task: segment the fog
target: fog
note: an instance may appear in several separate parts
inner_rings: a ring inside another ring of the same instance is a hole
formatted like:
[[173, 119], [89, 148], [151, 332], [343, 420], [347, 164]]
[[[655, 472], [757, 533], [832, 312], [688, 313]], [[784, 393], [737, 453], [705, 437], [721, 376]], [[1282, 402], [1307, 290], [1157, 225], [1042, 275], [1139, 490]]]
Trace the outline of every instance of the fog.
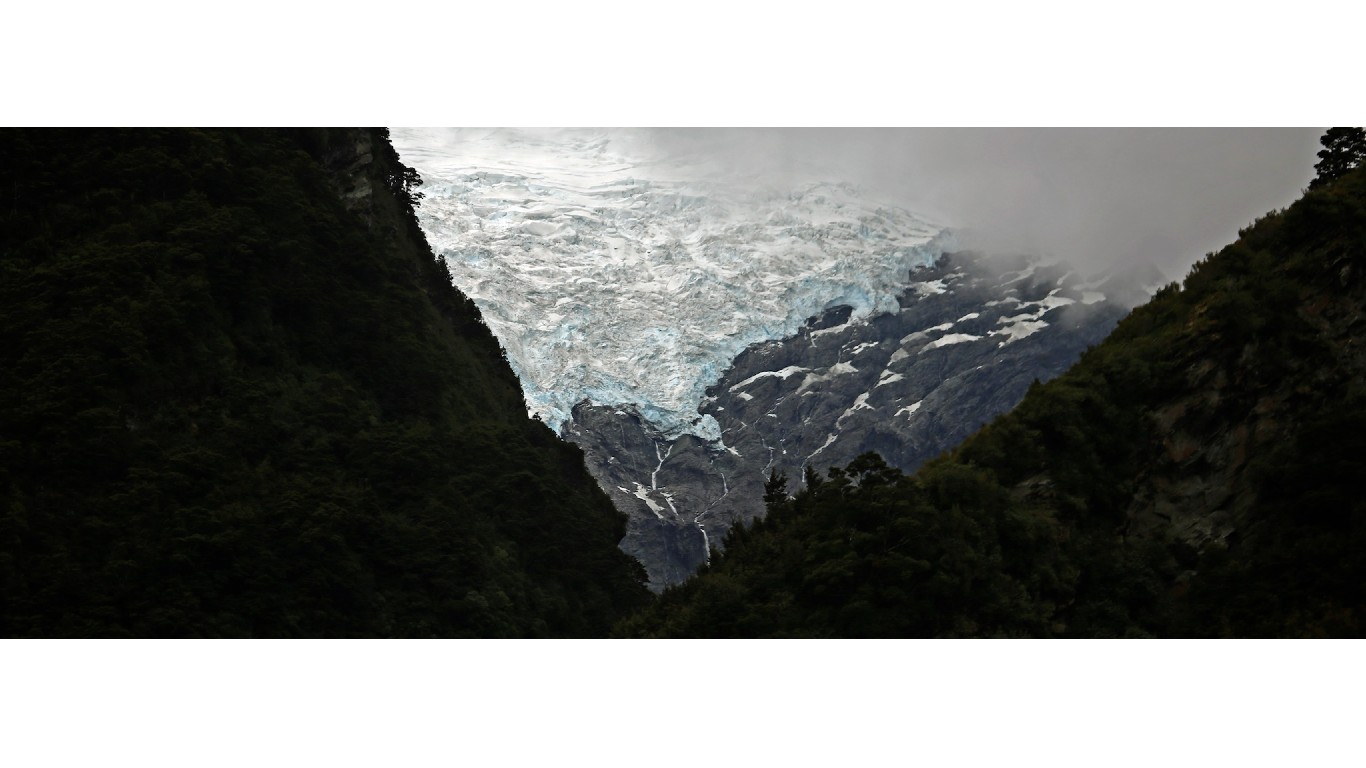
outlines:
[[648, 133], [664, 153], [709, 154], [732, 173], [768, 177], [816, 173], [857, 183], [869, 191], [960, 230], [962, 245], [1000, 254], [1026, 252], [1067, 260], [1087, 272], [1148, 262], [1170, 279], [1181, 279], [1197, 259], [1235, 240], [1238, 231], [1263, 213], [1289, 205], [1313, 177], [1320, 128], [1026, 129], [809, 129], [659, 129]]

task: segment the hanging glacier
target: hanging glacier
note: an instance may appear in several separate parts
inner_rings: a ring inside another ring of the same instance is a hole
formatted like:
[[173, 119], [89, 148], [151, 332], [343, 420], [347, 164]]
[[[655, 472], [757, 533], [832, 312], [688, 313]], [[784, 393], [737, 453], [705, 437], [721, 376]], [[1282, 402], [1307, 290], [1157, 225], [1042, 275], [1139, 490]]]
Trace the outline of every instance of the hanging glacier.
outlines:
[[717, 444], [722, 437], [715, 418], [698, 413], [707, 389], [750, 344], [792, 335], [806, 319], [838, 304], [852, 306], [854, 319], [899, 309], [896, 297], [910, 270], [932, 265], [952, 243], [949, 230], [897, 206], [867, 198], [860, 189], [797, 167], [779, 177], [745, 176], [704, 153], [682, 153], [647, 130], [545, 129], [521, 130], [394, 129], [393, 140], [406, 163], [415, 166], [426, 180], [419, 218], [434, 250], [447, 262], [456, 284], [476, 302], [522, 382], [529, 411], [561, 431], [578, 403], [624, 408], [639, 415], [665, 440], [689, 434]]

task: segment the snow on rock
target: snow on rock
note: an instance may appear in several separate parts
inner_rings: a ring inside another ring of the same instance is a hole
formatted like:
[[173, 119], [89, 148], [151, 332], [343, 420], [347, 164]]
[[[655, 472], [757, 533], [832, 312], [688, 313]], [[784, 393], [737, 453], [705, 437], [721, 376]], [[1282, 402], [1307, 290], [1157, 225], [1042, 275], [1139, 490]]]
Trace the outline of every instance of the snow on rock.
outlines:
[[818, 373], [813, 373], [807, 376], [797, 390], [797, 394], [801, 394], [817, 384], [838, 376], [857, 373], [857, 368], [847, 362], [840, 362]]
[[1004, 335], [1008, 337], [997, 346], [1002, 346], [1023, 339], [1049, 326], [1047, 322], [1033, 319], [1033, 315], [1022, 315], [1010, 318], [1002, 318], [999, 322], [1005, 326], [991, 335]]
[[970, 342], [979, 340], [985, 337], [977, 335], [960, 333], [954, 334], [947, 334], [926, 345], [921, 352], [954, 344]]
[[1076, 300], [1066, 297], [1056, 295], [1060, 289], [1054, 289], [1043, 299], [1032, 304], [1040, 307], [1040, 315], [1052, 309], [1059, 307], [1076, 303]]
[[636, 490], [633, 495], [644, 502], [650, 510], [659, 519], [666, 519], [662, 513], [663, 507], [649, 497], [649, 491], [640, 482], [635, 482]]
[[899, 344], [903, 345], [926, 338], [932, 333], [950, 330], [954, 325], [953, 321], [921, 330], [905, 336], [899, 340]]
[[903, 413], [907, 414], [908, 420], [921, 406], [924, 401], [918, 401], [910, 405], [902, 408], [895, 412], [894, 416], [898, 416]]
[[999, 318], [997, 324], [1004, 326], [999, 330], [995, 331], [990, 335], [1004, 335], [1008, 337], [997, 346], [1004, 346], [1027, 337], [1047, 327], [1048, 323], [1042, 320], [1043, 315], [1055, 308], [1076, 303], [1074, 299], [1056, 295], [1060, 289], [1054, 289], [1044, 298], [1035, 302], [1022, 302], [1019, 309], [1035, 308], [1033, 312], [1025, 312], [1012, 316]]
[[919, 296], [927, 296], [943, 294], [948, 290], [943, 279], [938, 279], [931, 281], [915, 283], [911, 286]]
[[807, 461], [808, 462], [821, 452], [831, 445], [837, 438], [838, 434], [836, 431], [828, 434], [824, 443], [811, 454], [808, 456]]
[[794, 374], [807, 372], [810, 369], [797, 366], [790, 366], [778, 371], [767, 371], [756, 374], [730, 387], [732, 392], [742, 389], [762, 378], [773, 377], [784, 379]]
[[809, 334], [809, 338], [814, 345], [818, 338], [825, 335], [838, 334], [844, 333], [850, 323], [848, 322], [814, 331]]
[[836, 429], [839, 428], [844, 420], [855, 412], [862, 409], [873, 410], [873, 407], [867, 404], [870, 393], [865, 392], [857, 396], [852, 406], [845, 411], [836, 421]]

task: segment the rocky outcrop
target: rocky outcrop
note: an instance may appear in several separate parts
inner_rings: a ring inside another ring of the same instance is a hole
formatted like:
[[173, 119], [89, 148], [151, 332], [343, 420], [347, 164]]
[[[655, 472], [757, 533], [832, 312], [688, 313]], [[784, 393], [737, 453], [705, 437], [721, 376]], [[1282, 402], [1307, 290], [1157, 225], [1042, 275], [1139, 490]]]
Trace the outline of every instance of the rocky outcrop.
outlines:
[[1210, 548], [1226, 548], [1249, 534], [1269, 463], [1274, 463], [1276, 450], [1288, 448], [1304, 425], [1304, 413], [1333, 412], [1333, 398], [1346, 391], [1352, 382], [1366, 379], [1366, 353], [1359, 341], [1366, 329], [1366, 290], [1346, 263], [1325, 271], [1332, 276], [1321, 289], [1303, 295], [1297, 314], [1327, 365], [1309, 364], [1310, 349], [1295, 349], [1295, 356], [1282, 357], [1254, 341], [1243, 344], [1235, 355], [1226, 354], [1213, 338], [1209, 350], [1186, 361], [1183, 393], [1148, 411], [1154, 442], [1129, 510], [1126, 536], [1175, 538], [1202, 552]]

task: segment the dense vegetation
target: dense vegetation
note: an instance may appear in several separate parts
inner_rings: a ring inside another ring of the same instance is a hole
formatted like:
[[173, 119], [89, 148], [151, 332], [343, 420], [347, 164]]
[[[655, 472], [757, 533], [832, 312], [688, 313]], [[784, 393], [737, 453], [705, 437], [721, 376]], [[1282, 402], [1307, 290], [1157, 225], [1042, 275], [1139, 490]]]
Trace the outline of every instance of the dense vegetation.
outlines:
[[701, 575], [664, 594], [656, 605], [618, 626], [617, 634], [655, 636], [1359, 636], [1366, 628], [1366, 350], [1366, 171], [1332, 167], [1293, 207], [1257, 221], [1233, 244], [1195, 265], [1182, 286], [1170, 285], [1133, 314], [1064, 376], [1032, 389], [1019, 407], [909, 478], [869, 454], [823, 477], [811, 469], [795, 498], [787, 493], [788, 477], [770, 478], [767, 519], [735, 530]]
[[474, 636], [599, 635], [645, 598], [642, 569], [617, 549], [625, 522], [587, 475], [580, 451], [526, 415], [518, 384], [472, 303], [453, 289], [443, 263], [433, 258], [413, 215], [420, 178], [400, 164], [383, 131], [7, 130], [0, 134], [0, 633], [7, 636]]

